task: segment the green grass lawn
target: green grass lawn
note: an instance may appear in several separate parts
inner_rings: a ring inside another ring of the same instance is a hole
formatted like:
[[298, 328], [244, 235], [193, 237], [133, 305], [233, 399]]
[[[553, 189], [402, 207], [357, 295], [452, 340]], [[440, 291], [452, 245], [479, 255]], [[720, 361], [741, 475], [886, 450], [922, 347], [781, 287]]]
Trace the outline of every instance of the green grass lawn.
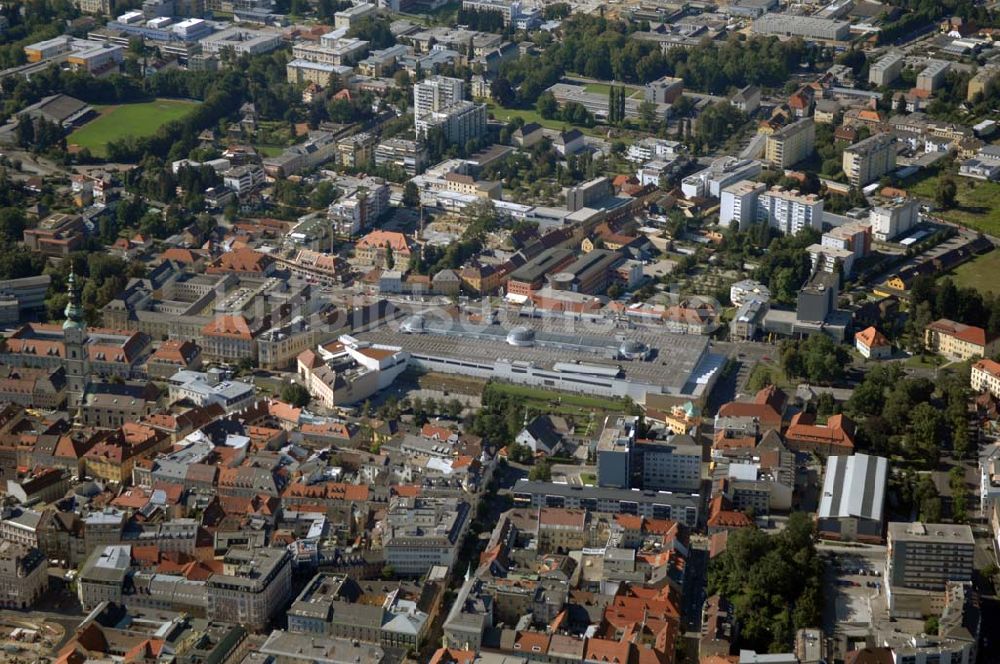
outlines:
[[[491, 102], [488, 105], [488, 112], [494, 116], [498, 121], [504, 122], [508, 122], [515, 117], [521, 117], [526, 124], [534, 122], [548, 129], [559, 131], [565, 129], [571, 128], [571, 125], [561, 120], [553, 119], [543, 119], [535, 109], [514, 109], [506, 108]], [[602, 134], [595, 128], [577, 127], [582, 133], [594, 136], [601, 136]]]
[[905, 360], [904, 363], [907, 367], [933, 369], [941, 366], [945, 363], [940, 357], [933, 355], [924, 355], [916, 354]]
[[254, 147], [257, 151], [257, 152], [265, 157], [272, 157], [280, 155], [284, 152], [285, 148], [280, 146], [266, 145], [255, 145]]
[[88, 149], [96, 156], [105, 156], [107, 142], [127, 136], [143, 137], [152, 135], [162, 125], [185, 116], [196, 106], [197, 102], [166, 99], [158, 99], [152, 102], [94, 107], [101, 115], [72, 133], [67, 140], [68, 144]]
[[972, 287], [983, 293], [1000, 293], [1000, 283], [996, 280], [1000, 274], [1000, 251], [993, 250], [959, 266], [949, 275], [958, 287]]
[[[993, 235], [1000, 235], [1000, 183], [980, 181], [962, 177], [954, 176], [958, 192], [958, 207], [948, 210], [935, 210], [933, 214], [945, 220]], [[933, 203], [935, 198], [941, 176], [937, 174], [929, 174], [922, 177], [918, 174], [911, 180], [903, 183], [903, 187], [911, 194]]]

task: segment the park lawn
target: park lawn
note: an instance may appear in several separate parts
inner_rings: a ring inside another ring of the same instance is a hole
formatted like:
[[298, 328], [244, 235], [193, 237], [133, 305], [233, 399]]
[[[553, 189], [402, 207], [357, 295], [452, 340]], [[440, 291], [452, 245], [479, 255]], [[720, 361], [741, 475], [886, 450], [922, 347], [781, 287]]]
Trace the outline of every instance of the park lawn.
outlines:
[[983, 293], [991, 293], [996, 294], [1000, 293], [1000, 283], [997, 282], [997, 278], [1000, 273], [1000, 251], [993, 250], [955, 268], [949, 276], [958, 287], [972, 287]]
[[[515, 117], [521, 117], [525, 123], [536, 123], [545, 128], [559, 131], [571, 128], [570, 124], [558, 119], [543, 119], [535, 109], [513, 109], [500, 106], [490, 101], [488, 105], [488, 111], [496, 120], [506, 123]], [[594, 128], [580, 127], [575, 127], [585, 134], [600, 137], [601, 133]]]
[[[953, 178], [957, 186], [958, 207], [949, 210], [935, 209], [933, 214], [947, 221], [965, 226], [995, 236], [1000, 236], [1000, 183], [981, 181], [955, 176]], [[918, 173], [913, 182], [904, 183], [903, 187], [912, 195], [925, 199], [933, 204], [940, 180], [940, 175], [930, 175], [921, 178]]]
[[282, 154], [286, 148], [280, 146], [266, 145], [255, 145], [254, 147], [257, 151], [257, 152], [265, 157], [274, 157]]
[[[600, 94], [607, 96], [612, 86], [610, 84], [600, 83], [587, 83], [583, 85], [585, 92]], [[628, 95], [633, 98], [636, 92], [642, 92], [637, 88], [628, 85], [624, 86], [628, 91]], [[624, 87], [622, 86], [613, 86], [616, 87]]]
[[196, 106], [197, 102], [168, 99], [159, 99], [150, 102], [104, 106], [94, 106], [100, 115], [72, 133], [67, 140], [67, 144], [89, 149], [92, 154], [101, 157], [106, 156], [106, 146], [108, 142], [127, 136], [144, 137], [154, 134], [159, 127], [167, 123], [184, 117]]

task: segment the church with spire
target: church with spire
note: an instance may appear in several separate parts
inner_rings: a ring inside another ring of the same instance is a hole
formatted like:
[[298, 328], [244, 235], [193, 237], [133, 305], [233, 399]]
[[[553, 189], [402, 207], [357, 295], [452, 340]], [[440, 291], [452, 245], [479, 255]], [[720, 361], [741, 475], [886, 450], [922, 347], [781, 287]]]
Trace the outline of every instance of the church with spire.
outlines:
[[65, 319], [62, 326], [64, 338], [65, 356], [65, 367], [67, 382], [67, 407], [72, 410], [78, 408], [83, 398], [88, 383], [89, 366], [86, 349], [87, 333], [81, 298], [81, 289], [74, 274], [71, 270], [68, 280], [68, 290], [69, 300], [64, 311]]
[[66, 408], [71, 412], [77, 412], [91, 390], [98, 389], [104, 390], [107, 382], [112, 378], [130, 381], [146, 379], [146, 362], [152, 351], [151, 339], [141, 332], [93, 327], [88, 327], [82, 299], [82, 281], [75, 272], [71, 272], [67, 279], [68, 302], [64, 311], [65, 317], [63, 323], [26, 323], [8, 337], [6, 346], [0, 350], [0, 363], [13, 367], [47, 370], [52, 372], [63, 371], [65, 375], [65, 392]]

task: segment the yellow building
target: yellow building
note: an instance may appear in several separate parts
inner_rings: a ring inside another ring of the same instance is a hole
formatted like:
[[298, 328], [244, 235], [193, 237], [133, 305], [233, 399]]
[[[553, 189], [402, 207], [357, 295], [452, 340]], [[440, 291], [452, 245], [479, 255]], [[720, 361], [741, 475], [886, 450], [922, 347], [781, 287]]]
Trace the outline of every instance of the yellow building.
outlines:
[[765, 160], [784, 169], [805, 159], [813, 152], [815, 145], [815, 123], [811, 117], [807, 117], [781, 128], [766, 136], [765, 151]]
[[980, 69], [969, 81], [967, 87], [967, 101], [972, 102], [978, 94], [985, 94], [986, 88], [992, 80], [996, 78], [997, 74], [1000, 73], [1000, 68], [990, 66]]
[[927, 326], [924, 339], [925, 347], [929, 350], [953, 360], [963, 361], [976, 357], [990, 357], [995, 355], [1000, 345], [1000, 339], [988, 339], [986, 332], [983, 328], [967, 325], [946, 319], [940, 319]]

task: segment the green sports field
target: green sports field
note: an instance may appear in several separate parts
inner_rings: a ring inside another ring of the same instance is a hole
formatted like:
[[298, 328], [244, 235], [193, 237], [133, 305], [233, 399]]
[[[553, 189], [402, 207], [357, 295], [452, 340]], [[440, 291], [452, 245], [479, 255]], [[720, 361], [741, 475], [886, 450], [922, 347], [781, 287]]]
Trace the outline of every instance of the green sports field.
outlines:
[[105, 156], [105, 147], [108, 142], [130, 135], [137, 137], [143, 137], [151, 135], [163, 124], [183, 117], [195, 107], [197, 102], [166, 99], [158, 99], [151, 102], [94, 107], [100, 115], [72, 133], [67, 140], [69, 145], [88, 149], [96, 156]]

